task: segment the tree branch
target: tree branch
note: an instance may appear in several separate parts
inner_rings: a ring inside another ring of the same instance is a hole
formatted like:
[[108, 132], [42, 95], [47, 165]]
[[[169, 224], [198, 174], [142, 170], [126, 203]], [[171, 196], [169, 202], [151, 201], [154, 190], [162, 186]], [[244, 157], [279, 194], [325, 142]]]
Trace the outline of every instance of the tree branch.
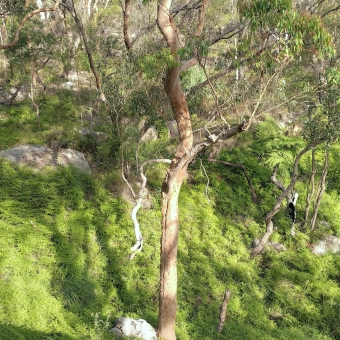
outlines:
[[61, 0], [58, 0], [55, 5], [54, 7], [44, 8], [38, 9], [33, 11], [29, 13], [23, 18], [16, 31], [15, 36], [12, 42], [8, 44], [0, 45], [0, 50], [5, 49], [11, 48], [12, 47], [18, 42], [19, 38], [19, 36], [25, 24], [29, 19], [38, 14], [44, 12], [48, 12], [55, 11], [58, 7], [61, 2]]
[[[131, 253], [129, 257], [130, 261], [134, 258], [136, 254], [142, 250], [143, 246], [143, 238], [140, 230], [140, 226], [137, 217], [137, 213], [142, 205], [143, 196], [145, 187], [147, 182], [147, 178], [144, 174], [144, 167], [149, 164], [162, 162], [163, 163], [171, 163], [171, 160], [167, 159], [152, 159], [142, 163], [139, 168], [139, 171], [142, 181], [139, 192], [136, 198], [136, 203], [132, 211], [131, 215], [134, 226], [136, 241], [135, 245], [130, 249]], [[133, 191], [130, 185], [129, 186], [133, 193]]]
[[209, 158], [208, 160], [211, 162], [220, 163], [230, 167], [241, 168], [247, 180], [252, 197], [254, 203], [259, 203], [259, 199], [252, 184], [252, 183], [251, 179], [244, 166], [245, 165], [231, 163], [229, 162], [215, 159]]

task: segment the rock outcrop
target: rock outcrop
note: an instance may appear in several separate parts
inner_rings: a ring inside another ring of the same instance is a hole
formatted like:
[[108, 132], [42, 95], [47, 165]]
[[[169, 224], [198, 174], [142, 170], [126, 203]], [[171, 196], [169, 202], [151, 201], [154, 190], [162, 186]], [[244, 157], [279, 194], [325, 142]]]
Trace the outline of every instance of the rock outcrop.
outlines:
[[0, 156], [12, 162], [26, 164], [38, 169], [48, 166], [56, 166], [60, 165], [65, 166], [71, 165], [91, 175], [91, 169], [89, 164], [86, 160], [84, 155], [76, 150], [68, 149], [61, 149], [57, 151], [47, 148], [43, 146], [35, 145], [23, 145], [0, 152]]

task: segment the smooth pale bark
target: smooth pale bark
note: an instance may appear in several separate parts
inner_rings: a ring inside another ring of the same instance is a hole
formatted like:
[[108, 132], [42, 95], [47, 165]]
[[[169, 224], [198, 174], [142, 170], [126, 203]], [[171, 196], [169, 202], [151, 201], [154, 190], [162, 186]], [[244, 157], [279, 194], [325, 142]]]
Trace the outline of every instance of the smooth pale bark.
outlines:
[[[162, 162], [163, 163], [171, 163], [170, 159], [151, 159], [141, 164], [139, 170], [142, 181], [138, 195], [136, 198], [136, 202], [135, 206], [132, 211], [131, 215], [134, 226], [136, 241], [135, 245], [130, 249], [131, 253], [128, 259], [132, 260], [136, 254], [142, 250], [143, 246], [143, 239], [142, 234], [140, 230], [140, 226], [137, 217], [137, 213], [142, 205], [143, 196], [145, 187], [146, 187], [147, 179], [144, 173], [144, 167], [149, 164]], [[135, 197], [135, 195], [130, 185], [132, 192]]]
[[[179, 63], [175, 66], [168, 69], [166, 75], [164, 83], [164, 89], [170, 102], [179, 133], [179, 143], [176, 151], [162, 185], [161, 197], [162, 201], [162, 225], [161, 248], [160, 281], [159, 308], [158, 329], [160, 338], [166, 340], [172, 340], [176, 339], [175, 330], [175, 324], [177, 305], [177, 255], [179, 224], [179, 218], [178, 199], [182, 183], [186, 175], [188, 166], [195, 156], [204, 148], [214, 143], [221, 142], [234, 136], [246, 130], [248, 125], [242, 121], [237, 127], [230, 128], [219, 135], [193, 146], [193, 133], [190, 116], [185, 96], [180, 81], [180, 67]], [[171, 0], [160, 0], [158, 4], [157, 13], [157, 20], [158, 26], [162, 34], [165, 39], [173, 57], [178, 61], [178, 53], [180, 37], [178, 29], [175, 25], [171, 12]], [[198, 23], [202, 23], [203, 18], [201, 17]], [[206, 6], [209, 1], [203, 1]], [[205, 8], [201, 11], [205, 13]], [[200, 33], [200, 27], [197, 32]]]
[[[159, 337], [166, 340], [172, 340], [176, 339], [175, 330], [175, 324], [177, 305], [176, 297], [177, 295], [177, 254], [179, 223], [178, 198], [181, 186], [186, 174], [188, 163], [181, 164], [180, 159], [193, 147], [193, 136], [190, 116], [183, 90], [182, 89], [179, 76], [180, 72], [179, 65], [167, 70], [164, 87], [167, 95], [170, 101], [172, 109], [178, 128], [180, 139], [176, 152], [163, 183], [162, 188], [162, 226], [161, 249], [159, 312], [158, 326]], [[165, 39], [172, 55], [177, 58], [176, 54], [179, 48], [179, 40], [178, 31], [173, 22], [173, 19], [170, 12], [171, 0], [161, 0], [158, 5], [158, 11], [157, 20], [159, 28]]]

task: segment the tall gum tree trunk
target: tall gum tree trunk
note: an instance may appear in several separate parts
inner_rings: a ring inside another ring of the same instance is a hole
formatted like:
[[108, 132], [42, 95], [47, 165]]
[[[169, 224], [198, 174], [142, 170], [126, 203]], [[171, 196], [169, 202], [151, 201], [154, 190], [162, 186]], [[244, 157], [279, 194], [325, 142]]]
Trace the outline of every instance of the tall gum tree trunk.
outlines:
[[[161, 248], [160, 282], [159, 309], [159, 317], [158, 322], [159, 338], [167, 340], [172, 340], [176, 339], [175, 330], [175, 323], [177, 304], [176, 300], [177, 292], [177, 252], [179, 225], [178, 196], [187, 171], [188, 162], [179, 162], [193, 146], [193, 136], [191, 122], [186, 100], [181, 86], [179, 76], [180, 72], [179, 65], [168, 69], [165, 80], [165, 91], [170, 101], [174, 117], [177, 123], [180, 136], [179, 144], [162, 186], [162, 225]], [[161, 0], [158, 4], [158, 11], [157, 20], [159, 28], [165, 38], [172, 55], [177, 59], [177, 52], [179, 48], [179, 42], [178, 31], [173, 22], [173, 19], [170, 12], [171, 0]]]

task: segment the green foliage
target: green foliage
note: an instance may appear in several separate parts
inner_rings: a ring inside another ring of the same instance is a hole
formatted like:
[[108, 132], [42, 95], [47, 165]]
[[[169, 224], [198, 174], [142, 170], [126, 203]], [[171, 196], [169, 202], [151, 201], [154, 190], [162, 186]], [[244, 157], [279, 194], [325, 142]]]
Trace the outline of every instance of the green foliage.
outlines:
[[164, 48], [159, 52], [151, 54], [146, 54], [140, 57], [138, 61], [139, 66], [141, 70], [147, 79], [159, 79], [164, 73], [165, 69], [172, 68], [178, 66], [178, 62], [170, 52], [170, 50]]
[[194, 37], [183, 47], [179, 49], [178, 53], [180, 57], [182, 60], [186, 60], [190, 59], [193, 55], [197, 55], [201, 57], [205, 57], [208, 55], [209, 47], [209, 43], [208, 41], [204, 41], [200, 38]]
[[[248, 21], [255, 38], [262, 44], [267, 45], [260, 53], [261, 57], [255, 56], [258, 66], [262, 71], [267, 68], [271, 68], [274, 61], [283, 60], [288, 57], [292, 57], [295, 53], [300, 53], [305, 46], [313, 46], [321, 58], [324, 56], [328, 57], [335, 54], [335, 50], [332, 44], [332, 36], [324, 27], [319, 17], [306, 13], [299, 12], [293, 5], [293, 1], [289, 0], [259, 0], [253, 1], [243, 0], [238, 2], [238, 9], [242, 18]], [[247, 51], [251, 45], [252, 37], [250, 36], [244, 40], [240, 47], [242, 50]], [[274, 34], [275, 38], [271, 44], [267, 44], [267, 40]]]
[[286, 179], [290, 179], [290, 174], [295, 157], [299, 151], [303, 148], [304, 144], [300, 137], [286, 136], [283, 129], [279, 127], [278, 122], [274, 119], [266, 116], [265, 120], [258, 124], [255, 131], [255, 141], [251, 147], [252, 151], [262, 159], [262, 163], [272, 169], [275, 165], [279, 164], [278, 174]]
[[340, 79], [339, 70], [336, 66], [328, 69], [323, 80], [323, 84], [320, 85], [317, 90], [319, 94], [319, 101], [312, 106], [309, 111], [305, 122], [304, 137], [309, 140], [323, 140], [329, 144], [338, 139], [339, 135], [340, 117], [339, 113], [340, 105], [340, 98], [339, 94], [340, 86]]

